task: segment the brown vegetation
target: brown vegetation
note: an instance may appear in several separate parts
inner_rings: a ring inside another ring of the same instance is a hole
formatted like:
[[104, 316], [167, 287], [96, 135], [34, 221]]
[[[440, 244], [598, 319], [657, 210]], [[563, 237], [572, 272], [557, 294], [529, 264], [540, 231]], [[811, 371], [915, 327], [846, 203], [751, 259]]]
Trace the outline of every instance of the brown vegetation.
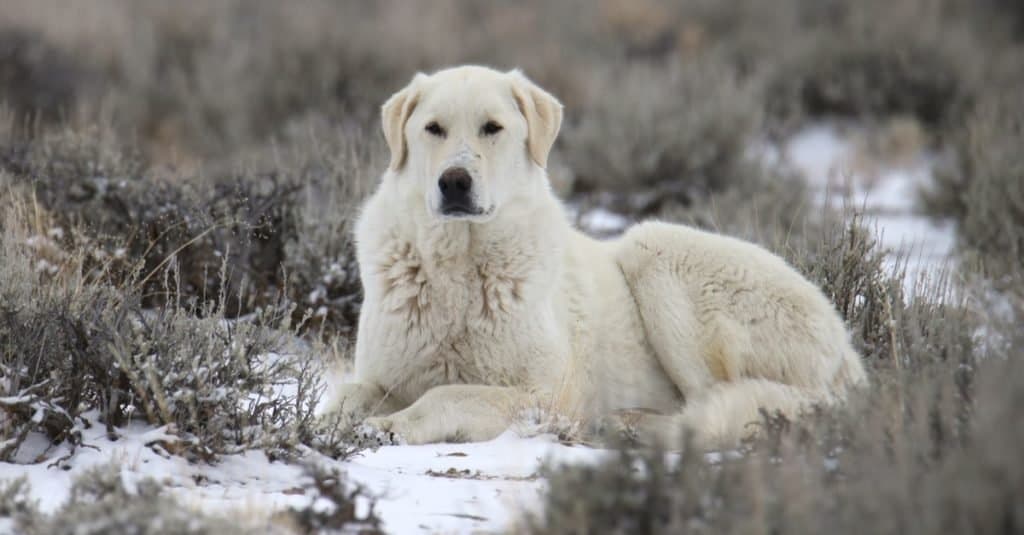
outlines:
[[[342, 433], [325, 433], [309, 416], [319, 394], [312, 379], [323, 362], [308, 356], [267, 361], [299, 337], [345, 351], [352, 339], [361, 296], [349, 225], [383, 165], [378, 106], [416, 72], [468, 61], [522, 69], [566, 103], [565, 126], [551, 158], [560, 189], [576, 207], [608, 207], [633, 219], [655, 215], [757, 240], [786, 256], [835, 299], [872, 371], [873, 388], [847, 410], [790, 423], [766, 414], [770, 434], [737, 457], [710, 464], [689, 452], [667, 466], [661, 453], [629, 451], [607, 465], [553, 472], [547, 511], [528, 523], [536, 532], [729, 531], [945, 531], [1012, 532], [1024, 525], [1018, 499], [1024, 476], [1015, 448], [1021, 442], [1022, 342], [1019, 331], [1024, 259], [1022, 10], [1004, 0], [737, 0], [559, 2], [254, 0], [81, 0], [8, 0], [0, 10], [0, 395], [0, 460], [14, 460], [29, 432], [74, 444], [82, 415], [94, 410], [112, 433], [131, 418], [174, 427], [181, 439], [168, 450], [203, 460], [251, 446], [284, 456], [309, 446], [336, 456], [350, 452]], [[801, 180], [749, 158], [752, 144], [772, 141], [807, 123], [836, 117], [877, 124], [906, 120], [922, 129], [914, 139], [950, 156], [935, 187], [921, 197], [930, 214], [956, 218], [963, 259], [944, 278], [908, 292], [859, 222], [813, 205]], [[13, 486], [0, 491], [0, 514], [14, 517], [26, 510]], [[309, 512], [292, 519], [304, 530], [344, 525]], [[125, 508], [125, 523], [149, 518], [149, 508]], [[340, 489], [321, 473], [317, 484], [331, 493]], [[279, 396], [270, 386], [292, 384], [294, 394]]]

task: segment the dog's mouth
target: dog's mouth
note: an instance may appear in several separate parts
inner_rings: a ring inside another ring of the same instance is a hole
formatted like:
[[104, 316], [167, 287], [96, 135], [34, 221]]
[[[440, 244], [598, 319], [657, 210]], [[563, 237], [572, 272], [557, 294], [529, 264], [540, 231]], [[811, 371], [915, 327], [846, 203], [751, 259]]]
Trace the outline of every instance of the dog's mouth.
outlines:
[[489, 216], [493, 211], [493, 207], [486, 209], [478, 206], [459, 203], [446, 203], [441, 206], [440, 211], [443, 216], [450, 218], [473, 218]]
[[455, 216], [453, 217], [466, 216], [481, 215], [484, 211], [478, 207], [459, 204], [447, 205], [441, 207], [441, 213], [446, 216]]

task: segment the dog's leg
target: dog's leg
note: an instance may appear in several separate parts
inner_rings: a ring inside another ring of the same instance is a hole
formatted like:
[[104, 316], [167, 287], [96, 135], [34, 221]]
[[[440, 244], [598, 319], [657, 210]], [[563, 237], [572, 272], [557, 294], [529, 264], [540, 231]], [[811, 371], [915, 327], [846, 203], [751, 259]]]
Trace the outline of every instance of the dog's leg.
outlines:
[[393, 414], [366, 419], [365, 426], [392, 437], [394, 441], [412, 444], [420, 444], [436, 442], [470, 442], [490, 440], [505, 431], [511, 424], [516, 407], [523, 406], [527, 397], [525, 392], [514, 388], [482, 385], [442, 385], [428, 391], [409, 407]]
[[790, 419], [795, 419], [815, 404], [828, 404], [830, 400], [824, 395], [815, 395], [809, 390], [773, 381], [760, 379], [747, 379], [717, 384], [685, 407], [677, 419], [681, 427], [693, 429], [695, 445], [704, 449], [735, 447], [740, 440], [751, 438], [758, 433], [762, 419], [760, 411], [764, 410], [771, 415], [780, 413]]
[[773, 381], [758, 379], [746, 379], [716, 384], [688, 401], [682, 412], [672, 415], [647, 414], [631, 415], [633, 419], [621, 421], [619, 430], [640, 443], [649, 444], [659, 443], [669, 447], [678, 446], [684, 433], [688, 432], [694, 446], [704, 451], [736, 447], [742, 440], [752, 438], [758, 433], [762, 420], [761, 409], [772, 415], [779, 413], [793, 420], [817, 404], [826, 406], [832, 401], [825, 395], [817, 395], [809, 390]]
[[369, 416], [390, 414], [402, 409], [404, 405], [378, 385], [367, 383], [348, 383], [337, 386], [331, 393], [326, 409], [325, 414], [341, 412], [346, 420], [351, 423], [358, 422]]

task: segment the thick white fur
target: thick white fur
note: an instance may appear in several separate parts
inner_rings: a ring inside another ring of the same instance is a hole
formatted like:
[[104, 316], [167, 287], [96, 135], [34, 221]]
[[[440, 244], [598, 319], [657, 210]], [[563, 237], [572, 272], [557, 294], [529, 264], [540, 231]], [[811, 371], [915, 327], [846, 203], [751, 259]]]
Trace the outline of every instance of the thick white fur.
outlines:
[[[596, 241], [575, 230], [548, 185], [544, 165], [561, 120], [561, 104], [516, 71], [503, 73], [480, 67], [460, 67], [417, 77], [382, 108], [385, 133], [393, 158], [375, 194], [365, 203], [356, 228], [357, 251], [365, 292], [355, 355], [356, 383], [336, 386], [333, 407], [413, 443], [489, 439], [507, 429], [519, 408], [546, 405], [575, 418], [594, 419], [628, 408], [647, 415], [637, 427], [650, 439], [672, 440], [682, 425], [690, 427], [701, 447], [727, 446], [751, 432], [760, 408], [796, 416], [810, 405], [841, 403], [851, 388], [866, 382], [866, 375], [837, 313], [820, 291], [774, 255], [756, 245], [682, 226], [653, 222], [637, 225], [615, 241]], [[452, 165], [464, 166], [472, 174], [474, 196], [484, 213], [455, 219], [439, 215], [438, 176]], [[498, 135], [484, 136], [479, 128], [490, 119], [505, 127]], [[445, 126], [446, 138], [434, 137], [424, 129], [432, 121]]]

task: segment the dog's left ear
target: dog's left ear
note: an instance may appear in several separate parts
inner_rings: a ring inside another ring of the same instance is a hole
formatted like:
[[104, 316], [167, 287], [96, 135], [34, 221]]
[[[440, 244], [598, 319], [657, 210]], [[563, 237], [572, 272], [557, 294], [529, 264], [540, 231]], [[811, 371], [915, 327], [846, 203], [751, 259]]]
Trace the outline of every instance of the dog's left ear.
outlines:
[[391, 96], [382, 107], [381, 112], [383, 134], [391, 152], [389, 168], [392, 172], [400, 170], [404, 164], [407, 152], [407, 145], [404, 132], [405, 126], [420, 98], [420, 84], [427, 76], [423, 74], [418, 72], [408, 86]]
[[528, 129], [527, 146], [530, 156], [540, 167], [545, 168], [549, 153], [560, 128], [563, 112], [563, 106], [554, 96], [537, 86], [518, 70], [513, 70], [508, 73], [512, 81], [512, 92], [520, 111], [526, 119]]

